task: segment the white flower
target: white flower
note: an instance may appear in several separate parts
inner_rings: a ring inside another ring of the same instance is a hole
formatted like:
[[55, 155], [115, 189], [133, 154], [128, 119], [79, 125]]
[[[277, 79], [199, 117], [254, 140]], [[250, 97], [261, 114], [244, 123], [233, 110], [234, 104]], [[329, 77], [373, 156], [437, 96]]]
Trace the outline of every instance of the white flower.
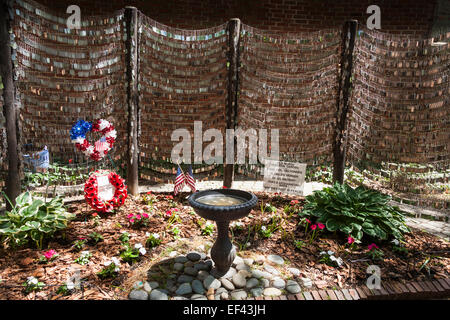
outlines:
[[330, 258], [331, 261], [337, 261], [337, 258], [335, 256], [331, 255]]
[[152, 234], [153, 238], [158, 239], [160, 237], [159, 234], [155, 233]]
[[334, 255], [334, 251], [329, 250], [327, 253], [329, 254], [327, 255], [331, 255], [329, 256]]
[[147, 250], [143, 247], [139, 249], [139, 252], [142, 254], [140, 255], [145, 255], [147, 251], [145, 251]]
[[114, 257], [111, 259], [113, 263], [117, 266], [121, 265], [120, 264], [120, 262], [118, 258]]
[[68, 290], [73, 290], [75, 286], [73, 282], [69, 281], [71, 282], [66, 283], [66, 286]]
[[148, 233], [147, 231], [145, 234], [146, 237], [149, 237], [150, 235], [149, 231]]
[[264, 226], [262, 226], [261, 229], [262, 231], [266, 231], [266, 227]]
[[396, 239], [395, 239], [391, 241], [393, 242], [392, 243], [397, 246], [399, 246], [400, 242]]
[[322, 251], [318, 254], [320, 255], [324, 255], [328, 253], [324, 251], [323, 251]]
[[38, 281], [35, 277], [31, 276], [27, 278], [27, 282], [30, 284], [36, 285], [38, 282]]
[[143, 247], [144, 246], [140, 243], [136, 243], [134, 246], [135, 249], [139, 249]]
[[88, 251], [82, 251], [81, 254], [81, 256], [89, 256], [90, 254], [90, 252]]

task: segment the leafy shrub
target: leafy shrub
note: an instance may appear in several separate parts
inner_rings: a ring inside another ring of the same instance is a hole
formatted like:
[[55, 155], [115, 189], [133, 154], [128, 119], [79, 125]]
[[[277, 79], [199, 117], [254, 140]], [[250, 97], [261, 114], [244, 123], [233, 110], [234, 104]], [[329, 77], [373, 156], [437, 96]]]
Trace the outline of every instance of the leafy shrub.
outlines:
[[328, 231], [340, 231], [347, 235], [350, 235], [359, 241], [365, 235], [378, 239], [383, 240], [393, 237], [396, 239], [402, 239], [405, 232], [410, 232], [409, 228], [405, 225], [404, 216], [400, 211], [398, 207], [394, 207], [388, 204], [390, 197], [373, 190], [360, 186], [354, 189], [346, 184], [342, 185], [337, 183], [332, 187], [325, 188], [306, 197], [306, 203], [303, 211], [299, 214], [302, 216], [311, 215], [317, 217], [317, 221], [325, 224]]
[[1, 242], [9, 245], [13, 247], [17, 247], [27, 244], [30, 239], [34, 242], [39, 249], [41, 249], [43, 240], [53, 235], [56, 231], [65, 229], [69, 220], [74, 218], [73, 214], [68, 213], [63, 205], [62, 199], [57, 197], [47, 202], [37, 199], [33, 199], [28, 191], [19, 195], [16, 199], [16, 205], [11, 211], [7, 211], [5, 215], [0, 216], [0, 232]]

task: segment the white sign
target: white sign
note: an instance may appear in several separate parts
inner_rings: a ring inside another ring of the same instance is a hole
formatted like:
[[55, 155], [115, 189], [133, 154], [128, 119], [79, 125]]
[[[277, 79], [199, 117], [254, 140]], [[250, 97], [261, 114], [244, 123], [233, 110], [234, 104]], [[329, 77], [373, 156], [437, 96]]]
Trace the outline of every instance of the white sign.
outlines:
[[294, 162], [288, 162], [265, 159], [264, 178], [264, 183], [263, 185], [266, 192], [278, 192], [286, 194], [299, 195], [303, 195], [304, 184], [307, 164]]
[[115, 192], [115, 188], [109, 181], [108, 175], [103, 175], [101, 176], [97, 176], [98, 194], [99, 199], [106, 201], [113, 199]]

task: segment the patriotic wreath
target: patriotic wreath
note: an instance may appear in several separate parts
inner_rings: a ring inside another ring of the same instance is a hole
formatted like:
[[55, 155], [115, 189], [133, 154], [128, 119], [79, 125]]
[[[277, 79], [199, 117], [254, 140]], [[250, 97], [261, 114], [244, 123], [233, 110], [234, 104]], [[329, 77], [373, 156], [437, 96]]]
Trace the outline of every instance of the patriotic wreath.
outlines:
[[[100, 118], [92, 123], [82, 120], [78, 120], [72, 128], [70, 132], [72, 143], [74, 143], [77, 149], [83, 152], [88, 157], [95, 161], [98, 161], [104, 157], [111, 149], [117, 136], [117, 133], [112, 124], [108, 121]], [[86, 138], [86, 134], [90, 131], [97, 132], [101, 132], [103, 136], [100, 140], [96, 142], [94, 146], [89, 143]]]
[[[125, 180], [120, 177], [117, 173], [105, 170], [98, 170], [91, 174], [88, 180], [85, 184], [85, 198], [89, 205], [98, 212], [112, 212], [113, 208], [119, 207], [124, 204], [124, 202], [127, 197], [127, 188], [124, 182]], [[113, 198], [110, 200], [105, 201], [105, 200], [99, 198], [98, 193], [98, 186], [97, 177], [102, 175], [108, 175], [108, 179], [110, 183], [114, 186], [115, 190]]]

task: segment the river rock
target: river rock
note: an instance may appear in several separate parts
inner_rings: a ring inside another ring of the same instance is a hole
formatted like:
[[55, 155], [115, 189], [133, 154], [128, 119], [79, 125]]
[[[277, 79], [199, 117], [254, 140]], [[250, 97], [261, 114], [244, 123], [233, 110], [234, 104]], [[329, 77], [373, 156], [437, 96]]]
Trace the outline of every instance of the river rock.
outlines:
[[179, 276], [177, 280], [178, 283], [182, 283], [189, 282], [189, 283], [194, 279], [193, 277], [188, 275], [183, 274]]
[[259, 280], [255, 278], [249, 278], [251, 279], [247, 280], [246, 287], [248, 289], [250, 289], [259, 285]]
[[164, 291], [166, 290], [159, 289], [155, 289], [151, 291], [150, 296], [150, 300], [168, 300], [168, 297], [166, 292]]
[[282, 279], [278, 277], [276, 278], [274, 278], [273, 281], [272, 286], [279, 289], [284, 289], [286, 285], [286, 282]]
[[277, 296], [281, 295], [282, 292], [278, 289], [276, 288], [270, 287], [265, 289], [264, 288], [263, 294], [266, 296]]
[[221, 278], [220, 281], [223, 287], [230, 291], [235, 290], [235, 287], [232, 282], [225, 278]]
[[202, 256], [201, 253], [193, 251], [194, 252], [189, 252], [186, 256], [189, 260], [195, 262], [201, 259]]
[[198, 274], [198, 270], [196, 268], [192, 267], [185, 267], [184, 269], [184, 273], [191, 276], [196, 276]]
[[221, 286], [221, 282], [217, 279], [210, 275], [204, 280], [203, 279], [203, 284], [206, 289], [208, 289], [213, 288], [214, 290], [219, 288]]
[[246, 298], [247, 298], [247, 292], [243, 290], [235, 290], [230, 293], [232, 298], [232, 299], [237, 300], [242, 300]]
[[194, 292], [198, 294], [204, 294], [205, 292], [205, 290], [201, 281], [197, 279], [196, 279], [192, 281], [191, 285]]
[[300, 292], [301, 290], [300, 286], [299, 285], [296, 281], [290, 280], [287, 281], [286, 289], [289, 293], [296, 294]]
[[182, 283], [178, 288], [175, 293], [178, 295], [185, 295], [191, 293], [192, 293], [192, 288], [190, 283]]
[[238, 288], [242, 288], [245, 287], [246, 283], [246, 279], [243, 273], [241, 271], [232, 276], [232, 280], [233, 284]]
[[129, 295], [129, 299], [132, 300], [148, 300], [148, 294], [146, 291], [138, 289], [139, 290], [132, 290]]
[[278, 265], [282, 265], [284, 264], [284, 260], [281, 256], [277, 255], [269, 255], [267, 256], [267, 260], [269, 260], [269, 261]]

